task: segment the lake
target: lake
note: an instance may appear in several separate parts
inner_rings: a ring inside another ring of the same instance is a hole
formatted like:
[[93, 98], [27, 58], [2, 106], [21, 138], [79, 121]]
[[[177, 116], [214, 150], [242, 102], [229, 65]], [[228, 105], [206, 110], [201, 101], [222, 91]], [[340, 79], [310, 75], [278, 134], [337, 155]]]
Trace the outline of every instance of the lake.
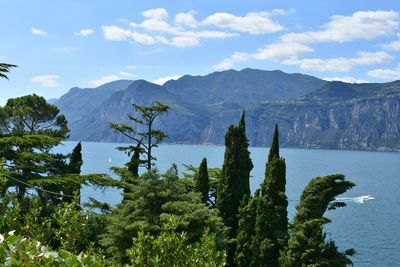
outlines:
[[[341, 196], [349, 206], [326, 213], [327, 217], [332, 219], [332, 223], [327, 225], [326, 229], [328, 233], [327, 237], [337, 241], [340, 249], [355, 248], [357, 253], [353, 259], [355, 266], [398, 266], [400, 259], [400, 193], [400, 153], [386, 152], [370, 152], [327, 150], [295, 149], [281, 149], [281, 155], [286, 159], [287, 171], [287, 195], [289, 199], [289, 218], [294, 216], [295, 206], [303, 189], [313, 177], [337, 173], [345, 174], [348, 179], [356, 183], [356, 187]], [[183, 164], [199, 165], [203, 157], [207, 157], [208, 167], [221, 167], [224, 156], [224, 146], [163, 144], [154, 152], [158, 160], [156, 164], [161, 171], [165, 171], [175, 162], [181, 171], [185, 170]], [[123, 166], [129, 159], [127, 155], [114, 148], [124, 144], [88, 142], [83, 142], [83, 160], [82, 173], [109, 173], [109, 166]], [[254, 167], [251, 180], [251, 188], [253, 192], [263, 180], [268, 148], [252, 147], [250, 151]], [[82, 192], [82, 202], [91, 197], [114, 204], [118, 204], [122, 198], [118, 190], [108, 190], [104, 192], [90, 188], [85, 188]], [[56, 152], [70, 153], [77, 142], [65, 142], [63, 146], [57, 147]], [[372, 194], [375, 199], [362, 202], [360, 197]]]

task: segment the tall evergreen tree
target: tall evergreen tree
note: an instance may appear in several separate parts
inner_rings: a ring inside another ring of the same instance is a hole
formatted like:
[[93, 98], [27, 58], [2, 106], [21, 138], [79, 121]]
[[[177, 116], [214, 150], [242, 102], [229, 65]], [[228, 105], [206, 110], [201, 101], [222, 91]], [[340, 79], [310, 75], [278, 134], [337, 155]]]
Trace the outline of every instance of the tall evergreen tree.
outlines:
[[267, 165], [274, 157], [278, 157], [279, 159], [279, 135], [278, 126], [276, 123], [275, 126], [272, 143], [270, 149], [268, 156], [268, 160]]
[[[238, 224], [238, 209], [243, 198], [250, 195], [250, 184], [249, 186], [250, 171], [252, 170], [253, 166], [248, 149], [248, 142], [245, 129], [245, 113], [243, 112], [239, 123], [237, 127], [231, 125], [228, 130], [225, 136], [225, 156], [222, 171], [222, 176], [218, 187], [217, 196], [217, 201], [216, 205], [224, 222], [230, 229], [230, 237], [234, 239], [236, 236]], [[228, 250], [227, 261], [227, 265], [234, 265], [233, 261], [235, 248], [235, 244], [232, 244]]]
[[280, 262], [280, 266], [289, 267], [315, 266], [320, 267], [339, 266], [337, 267], [346, 266], [352, 263], [348, 256], [354, 255], [354, 249], [349, 249], [344, 252], [340, 252], [332, 239], [325, 244], [325, 235], [323, 232], [323, 225], [331, 221], [323, 216], [326, 210], [330, 210], [345, 206], [345, 203], [336, 201], [335, 197], [345, 192], [355, 185], [351, 182], [346, 180], [343, 175], [338, 174], [328, 176], [314, 178], [304, 190], [301, 196], [300, 201], [296, 208], [297, 212], [292, 226], [291, 235], [286, 248], [281, 255]]
[[63, 115], [59, 114], [59, 109], [55, 106], [50, 104], [42, 97], [34, 94], [8, 100], [5, 106], [0, 108], [0, 156], [7, 160], [8, 163], [5, 171], [14, 178], [24, 182], [23, 183], [17, 182], [9, 185], [15, 186], [20, 200], [25, 196], [27, 187], [26, 183], [38, 182], [42, 181], [41, 187], [47, 179], [48, 182], [52, 175], [58, 172], [56, 168], [61, 167], [59, 155], [51, 153], [51, 149], [61, 143], [68, 135], [67, 121]]
[[[270, 149], [266, 166], [265, 178], [260, 189], [255, 194], [254, 198], [249, 201], [246, 207], [242, 208], [239, 217], [242, 220], [239, 226], [238, 241], [236, 260], [239, 266], [278, 266], [279, 252], [285, 247], [288, 236], [288, 229], [287, 208], [288, 202], [285, 194], [286, 176], [286, 171], [285, 160], [279, 156], [279, 134], [277, 125], [275, 125], [275, 131]], [[253, 214], [249, 218], [247, 213]]]
[[[256, 213], [257, 209], [257, 202], [258, 198], [249, 196], [249, 197], [244, 198], [239, 208], [238, 221], [238, 233], [236, 238], [237, 240], [235, 255], [235, 262], [237, 266], [255, 266], [258, 255], [254, 253], [257, 249], [253, 248], [253, 243], [252, 241], [255, 234]], [[260, 194], [258, 189], [255, 194], [256, 195]]]
[[80, 141], [74, 148], [70, 156], [69, 167], [69, 173], [76, 174], [80, 174], [81, 172], [81, 167], [83, 163], [82, 154], [82, 146]]
[[198, 170], [194, 178], [194, 190], [201, 193], [201, 198], [203, 203], [208, 203], [209, 195], [209, 178], [207, 164], [207, 159], [203, 158], [200, 165]]
[[[156, 101], [152, 106], [142, 106], [135, 104], [132, 105], [135, 111], [140, 115], [136, 116], [129, 114], [127, 116], [135, 125], [135, 127], [125, 124], [110, 123], [110, 128], [137, 143], [136, 146], [119, 147], [118, 149], [129, 153], [139, 151], [139, 156], [144, 154], [145, 160], [139, 160], [139, 164], [145, 167], [150, 174], [153, 162], [157, 159], [153, 155], [153, 149], [157, 147], [160, 142], [164, 140], [167, 136], [165, 133], [160, 130], [154, 128], [155, 121], [159, 115], [165, 113], [169, 110], [169, 106]], [[138, 145], [141, 149], [136, 149]], [[144, 132], [140, 130], [144, 128]]]
[[[81, 171], [81, 167], [83, 163], [82, 154], [82, 146], [80, 141], [74, 148], [70, 156], [69, 164], [68, 165], [68, 173], [71, 174], [75, 174], [80, 175]], [[66, 186], [65, 190], [64, 191], [66, 195], [72, 195], [76, 192], [78, 195], [78, 199], [77, 201], [79, 205], [80, 201], [80, 193], [81, 187], [79, 183], [76, 184], [71, 186]], [[72, 198], [68, 197], [66, 199], [68, 202], [72, 202], [73, 200]]]

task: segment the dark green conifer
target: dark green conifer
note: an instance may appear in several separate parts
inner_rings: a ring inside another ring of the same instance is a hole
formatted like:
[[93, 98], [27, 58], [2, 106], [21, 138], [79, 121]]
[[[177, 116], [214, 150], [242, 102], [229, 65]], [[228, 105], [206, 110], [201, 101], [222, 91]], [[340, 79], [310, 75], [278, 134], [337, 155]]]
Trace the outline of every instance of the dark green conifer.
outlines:
[[279, 253], [286, 245], [288, 237], [288, 224], [287, 211], [288, 201], [285, 193], [286, 189], [286, 164], [284, 159], [279, 156], [279, 135], [278, 126], [276, 123], [275, 127], [274, 134], [268, 158], [268, 162], [266, 168], [265, 179], [261, 186], [260, 195], [260, 201], [258, 201], [256, 224], [256, 240], [262, 241], [258, 244], [260, 248], [260, 260], [270, 266], [278, 266]]
[[[236, 238], [237, 240], [235, 255], [235, 262], [237, 266], [254, 266], [258, 255], [254, 253], [253, 243], [252, 242], [255, 232], [256, 215], [257, 203], [258, 198], [253, 198], [250, 196], [244, 198], [239, 208], [238, 221], [238, 233]], [[257, 191], [255, 195], [257, 195], [259, 191]]]
[[[237, 127], [231, 125], [228, 130], [225, 136], [225, 156], [222, 171], [222, 176], [218, 187], [217, 196], [217, 201], [216, 205], [224, 222], [230, 229], [230, 237], [235, 238], [237, 233], [238, 221], [238, 209], [243, 198], [250, 195], [250, 184], [249, 186], [250, 171], [252, 170], [253, 166], [248, 149], [248, 142], [245, 129], [245, 113], [243, 112], [239, 123]], [[228, 250], [227, 261], [228, 265], [233, 265], [234, 252], [235, 248], [235, 243]]]
[[[79, 142], [74, 148], [70, 156], [69, 164], [68, 165], [68, 173], [73, 174], [78, 174], [78, 176], [81, 172], [81, 167], [83, 163], [82, 156], [82, 151], [81, 153], [82, 147], [81, 142]], [[69, 195], [63, 199], [70, 203], [74, 200], [68, 196], [70, 196], [77, 192], [78, 196], [78, 201], [76, 202], [80, 203], [80, 193], [81, 187], [79, 183], [77, 183], [77, 184], [69, 186], [65, 186], [64, 190], [63, 190], [66, 195]]]
[[[239, 266], [278, 266], [279, 254], [286, 244], [288, 236], [288, 229], [287, 208], [288, 202], [285, 194], [286, 178], [286, 171], [285, 160], [279, 157], [279, 134], [277, 125], [276, 124], [274, 135], [268, 157], [268, 161], [266, 168], [265, 178], [261, 186], [260, 190], [256, 192], [254, 199], [248, 202], [247, 206], [239, 216], [243, 222], [239, 226], [238, 243], [236, 261]], [[253, 214], [252, 218], [247, 217], [248, 212]], [[248, 228], [254, 227], [253, 231]]]
[[203, 203], [208, 203], [209, 195], [209, 180], [207, 164], [207, 159], [203, 158], [199, 167], [198, 171], [195, 176], [194, 179], [194, 190], [201, 193], [201, 199]]
[[73, 174], [80, 174], [81, 172], [81, 167], [83, 163], [82, 156], [82, 151], [81, 153], [82, 147], [81, 142], [79, 142], [74, 148], [71, 154], [69, 164], [69, 172]]
[[268, 162], [269, 162], [275, 157], [279, 157], [279, 135], [278, 126], [276, 123], [275, 126], [272, 143], [270, 149], [268, 157]]
[[127, 165], [128, 169], [133, 176], [135, 177], [139, 176], [139, 167], [141, 163], [140, 157], [141, 151], [141, 142], [139, 142], [136, 146], [133, 153], [131, 158]]

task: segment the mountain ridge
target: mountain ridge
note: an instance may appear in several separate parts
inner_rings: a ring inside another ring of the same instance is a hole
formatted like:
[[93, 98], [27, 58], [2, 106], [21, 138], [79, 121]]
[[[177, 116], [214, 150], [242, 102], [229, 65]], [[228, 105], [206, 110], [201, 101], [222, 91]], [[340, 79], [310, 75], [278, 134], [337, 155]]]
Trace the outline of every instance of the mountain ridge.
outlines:
[[[170, 105], [171, 109], [157, 121], [156, 126], [168, 134], [167, 142], [221, 144], [227, 127], [232, 123], [237, 123], [242, 110], [246, 109], [246, 126], [250, 144], [254, 146], [269, 146], [274, 123], [278, 123], [280, 127], [282, 145], [288, 147], [347, 149], [368, 150], [400, 150], [400, 82], [355, 84], [340, 82], [328, 82], [305, 74], [288, 74], [281, 71], [269, 71], [245, 69], [240, 71], [231, 70], [223, 72], [217, 72], [202, 76], [186, 75], [177, 80], [171, 80], [160, 86], [144, 80], [130, 81], [129, 86], [111, 93], [104, 101], [80, 117], [67, 116], [71, 130], [70, 140], [89, 141], [129, 142], [129, 140], [113, 132], [108, 127], [109, 122], [130, 123], [127, 119], [126, 113], [134, 114], [132, 104], [149, 105], [156, 100]], [[288, 92], [292, 92], [289, 98]], [[192, 96], [190, 92], [195, 92]]]

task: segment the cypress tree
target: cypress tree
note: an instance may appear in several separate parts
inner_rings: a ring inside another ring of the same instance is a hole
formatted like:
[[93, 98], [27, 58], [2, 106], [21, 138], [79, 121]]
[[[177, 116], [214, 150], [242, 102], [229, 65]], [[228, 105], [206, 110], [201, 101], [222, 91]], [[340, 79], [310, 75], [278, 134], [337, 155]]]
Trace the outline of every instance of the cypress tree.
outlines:
[[257, 206], [254, 242], [253, 247], [259, 250], [257, 259], [259, 263], [255, 266], [278, 266], [279, 254], [286, 244], [288, 236], [288, 224], [287, 211], [288, 201], [285, 193], [286, 181], [286, 169], [285, 160], [279, 156], [279, 137], [278, 126], [276, 125], [268, 157], [268, 162], [266, 166], [265, 179], [261, 185], [259, 197], [257, 195]]
[[237, 250], [235, 258], [236, 262], [239, 266], [278, 266], [279, 254], [286, 244], [288, 236], [288, 227], [287, 210], [288, 202], [285, 194], [286, 176], [286, 171], [285, 160], [279, 156], [279, 134], [277, 125], [275, 125], [275, 131], [270, 149], [266, 166], [265, 178], [260, 189], [255, 194], [254, 198], [249, 200], [246, 207], [243, 207], [239, 215], [240, 220], [239, 227]]
[[[70, 156], [70, 158], [68, 166], [68, 173], [73, 174], [78, 174], [78, 176], [81, 172], [81, 167], [83, 163], [81, 150], [82, 150], [81, 142], [79, 142], [74, 148]], [[65, 194], [71, 195], [75, 192], [77, 192], [78, 196], [78, 205], [80, 202], [80, 184], [78, 184], [71, 186], [67, 186], [64, 190]], [[68, 197], [63, 200], [70, 203], [74, 200], [69, 197]]]
[[[258, 255], [254, 253], [255, 249], [254, 250], [252, 240], [255, 233], [256, 214], [257, 206], [257, 202], [258, 198], [253, 198], [250, 196], [245, 198], [244, 198], [239, 208], [238, 221], [238, 228], [237, 241], [235, 255], [235, 262], [237, 266], [254, 266]], [[258, 195], [259, 190], [256, 191], [255, 195]]]
[[82, 146], [80, 141], [74, 148], [70, 156], [69, 169], [69, 173], [76, 174], [80, 174], [81, 172], [81, 167], [83, 163], [81, 149], [82, 151]]
[[[243, 112], [239, 123], [237, 127], [231, 125], [228, 130], [225, 136], [225, 155], [222, 170], [222, 176], [218, 186], [217, 197], [217, 201], [216, 205], [225, 224], [230, 228], [229, 235], [233, 240], [236, 236], [238, 225], [238, 210], [243, 197], [250, 195], [250, 184], [249, 186], [250, 171], [252, 170], [253, 166], [248, 149], [248, 142], [245, 129], [245, 113]], [[235, 248], [235, 244], [232, 244], [228, 250], [227, 260], [227, 264], [233, 266], [233, 261]]]
[[268, 156], [268, 162], [273, 161], [271, 160], [275, 157], [279, 157], [279, 135], [278, 126], [276, 123], [275, 126], [272, 143], [270, 149]]
[[208, 201], [209, 195], [208, 197], [209, 191], [209, 178], [206, 158], [203, 158], [199, 167], [199, 169], [194, 178], [194, 190], [201, 193], [201, 198], [202, 202], [206, 204]]

